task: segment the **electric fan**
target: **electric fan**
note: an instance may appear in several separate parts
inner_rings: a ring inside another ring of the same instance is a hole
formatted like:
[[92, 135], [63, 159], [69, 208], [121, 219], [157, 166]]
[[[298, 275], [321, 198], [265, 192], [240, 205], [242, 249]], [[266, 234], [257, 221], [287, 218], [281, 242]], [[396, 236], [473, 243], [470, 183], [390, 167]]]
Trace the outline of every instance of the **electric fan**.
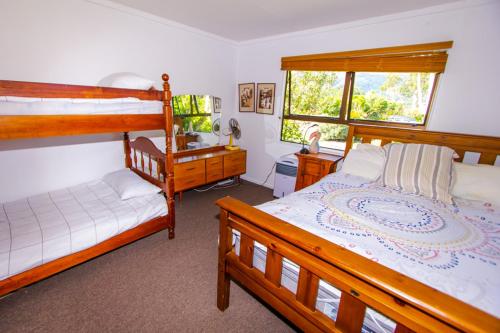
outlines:
[[225, 135], [230, 137], [229, 142], [229, 144], [225, 146], [226, 149], [231, 150], [238, 150], [240, 146], [234, 145], [233, 144], [233, 135], [235, 139], [239, 139], [241, 136], [241, 130], [237, 120], [235, 118], [231, 118], [229, 121], [229, 128], [227, 128], [226, 133], [222, 133]]

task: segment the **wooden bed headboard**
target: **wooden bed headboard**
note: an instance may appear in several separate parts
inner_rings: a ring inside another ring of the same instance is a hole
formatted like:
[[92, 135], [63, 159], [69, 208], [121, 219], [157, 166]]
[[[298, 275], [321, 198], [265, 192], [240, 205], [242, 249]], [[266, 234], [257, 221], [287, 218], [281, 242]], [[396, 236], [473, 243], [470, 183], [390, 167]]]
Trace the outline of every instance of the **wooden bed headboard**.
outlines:
[[157, 148], [151, 140], [145, 137], [137, 137], [134, 141], [130, 141], [128, 133], [124, 133], [124, 142], [125, 162], [127, 167], [144, 179], [161, 188], [167, 194], [167, 190], [165, 164], [166, 155]]
[[389, 143], [395, 142], [408, 143], [421, 143], [446, 146], [452, 148], [459, 156], [458, 161], [463, 161], [466, 152], [476, 153], [480, 154], [478, 163], [483, 164], [489, 164], [493, 165], [500, 154], [500, 137], [496, 137], [473, 135], [420, 130], [416, 129], [396, 128], [362, 125], [350, 125], [346, 143], [345, 156], [352, 147], [355, 139], [361, 140], [362, 143], [372, 143], [373, 140], [380, 140], [380, 145], [384, 146]]

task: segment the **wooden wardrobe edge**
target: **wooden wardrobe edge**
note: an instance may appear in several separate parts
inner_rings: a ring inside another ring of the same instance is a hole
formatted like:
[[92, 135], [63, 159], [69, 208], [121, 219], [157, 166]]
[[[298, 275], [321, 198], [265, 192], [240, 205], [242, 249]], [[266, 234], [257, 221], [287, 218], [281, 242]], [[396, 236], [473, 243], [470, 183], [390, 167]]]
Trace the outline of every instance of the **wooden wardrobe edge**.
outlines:
[[168, 215], [155, 218], [136, 227], [119, 234], [109, 239], [84, 250], [60, 258], [33, 268], [0, 281], [0, 296], [6, 295], [16, 290], [34, 283], [94, 258], [157, 232], [169, 228]]

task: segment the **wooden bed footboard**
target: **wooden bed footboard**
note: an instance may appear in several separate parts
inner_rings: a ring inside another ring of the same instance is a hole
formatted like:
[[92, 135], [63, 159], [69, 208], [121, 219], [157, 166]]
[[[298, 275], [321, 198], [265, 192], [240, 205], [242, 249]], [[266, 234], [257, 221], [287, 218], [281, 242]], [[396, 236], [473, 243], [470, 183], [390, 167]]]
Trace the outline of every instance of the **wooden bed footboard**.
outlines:
[[[221, 208], [218, 271], [217, 306], [223, 312], [229, 305], [230, 279], [237, 281], [273, 307], [301, 329], [307, 332], [324, 332], [328, 331], [351, 332], [361, 332], [366, 309], [369, 307], [385, 315], [397, 323], [396, 332], [453, 332], [457, 331], [478, 332], [500, 332], [500, 320], [480, 310], [399, 273], [305, 231], [231, 197], [227, 197], [217, 201], [217, 205]], [[335, 322], [315, 308], [320, 279], [327, 282], [342, 292]], [[281, 285], [282, 265], [285, 257], [300, 266], [297, 290], [296, 294]], [[258, 242], [267, 248], [266, 263], [264, 273], [253, 266], [254, 242]], [[239, 256], [233, 245], [233, 229], [241, 232]]]

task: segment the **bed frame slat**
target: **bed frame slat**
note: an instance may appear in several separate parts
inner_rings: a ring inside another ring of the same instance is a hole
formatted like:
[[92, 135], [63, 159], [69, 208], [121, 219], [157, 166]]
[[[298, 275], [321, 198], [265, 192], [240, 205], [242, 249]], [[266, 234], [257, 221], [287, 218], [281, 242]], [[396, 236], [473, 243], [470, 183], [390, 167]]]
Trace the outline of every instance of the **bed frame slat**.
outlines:
[[267, 249], [265, 276], [268, 280], [278, 287], [281, 286], [282, 264], [283, 266], [283, 256], [273, 250], [269, 246]]
[[381, 141], [381, 145], [382, 147], [392, 142], [390, 140], [382, 139]]
[[145, 169], [144, 155], [143, 151], [140, 151], [141, 161], [141, 168], [144, 173]]
[[482, 164], [487, 164], [494, 165], [498, 155], [494, 153], [481, 153], [479, 160], [479, 163]]
[[133, 165], [136, 169], [138, 167], [137, 152], [137, 151], [134, 147], [133, 151], [133, 155], [134, 155], [133, 159], [134, 163]]
[[455, 151], [459, 157], [455, 159], [455, 161], [460, 162], [462, 162], [464, 158], [465, 154], [465, 151], [462, 149], [455, 149]]
[[336, 323], [336, 328], [344, 332], [360, 332], [362, 328], [365, 314], [366, 308], [365, 304], [358, 299], [352, 296], [346, 292], [342, 292]]
[[363, 138], [362, 136], [362, 143], [366, 143], [370, 144], [372, 142], [372, 138], [370, 137], [368, 137], [364, 136]]
[[301, 266], [300, 268], [298, 284], [296, 297], [298, 301], [302, 303], [311, 310], [314, 311], [316, 307], [316, 300], [318, 292], [319, 282], [318, 276], [312, 273], [303, 267]]
[[240, 258], [243, 263], [250, 268], [253, 267], [253, 262], [254, 244], [254, 240], [252, 239], [247, 235], [243, 233], [241, 234], [240, 243]]

